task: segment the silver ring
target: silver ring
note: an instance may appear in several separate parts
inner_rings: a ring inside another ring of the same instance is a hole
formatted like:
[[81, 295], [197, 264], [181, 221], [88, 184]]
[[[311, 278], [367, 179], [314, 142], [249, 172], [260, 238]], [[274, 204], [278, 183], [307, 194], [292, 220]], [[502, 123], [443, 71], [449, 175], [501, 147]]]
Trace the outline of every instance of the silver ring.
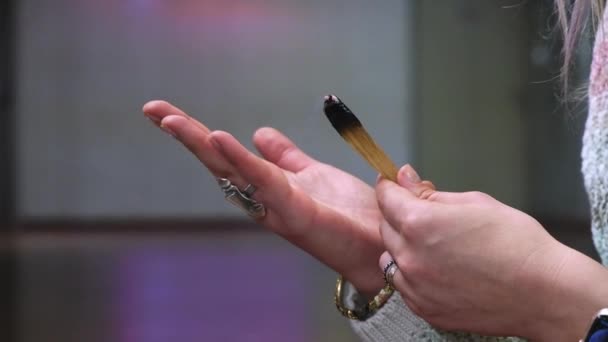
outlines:
[[391, 259], [384, 268], [383, 272], [384, 274], [385, 283], [390, 286], [394, 288], [393, 280], [394, 276], [398, 269], [398, 266], [395, 261]]
[[242, 191], [243, 194], [250, 198], [257, 189], [254, 185], [250, 184], [248, 184]]
[[223, 192], [227, 201], [240, 208], [246, 212], [251, 218], [258, 219], [263, 218], [266, 214], [265, 206], [251, 198], [251, 195], [256, 191], [256, 187], [250, 184], [246, 186], [244, 190], [240, 190], [237, 186], [233, 185], [227, 178], [217, 178], [218, 184]]

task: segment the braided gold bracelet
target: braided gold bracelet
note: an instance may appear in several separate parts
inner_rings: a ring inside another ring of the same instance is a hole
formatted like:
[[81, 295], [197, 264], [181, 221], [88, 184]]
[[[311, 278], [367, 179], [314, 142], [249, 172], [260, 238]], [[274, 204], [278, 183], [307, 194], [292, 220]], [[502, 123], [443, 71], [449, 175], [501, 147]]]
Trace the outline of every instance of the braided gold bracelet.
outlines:
[[394, 289], [391, 285], [387, 284], [383, 287], [377, 295], [364, 306], [358, 309], [350, 309], [345, 307], [343, 303], [343, 294], [342, 296], [344, 280], [343, 275], [339, 275], [337, 279], [334, 299], [336, 307], [342, 315], [350, 319], [363, 321], [367, 319], [382, 307], [388, 300], [394, 292]]

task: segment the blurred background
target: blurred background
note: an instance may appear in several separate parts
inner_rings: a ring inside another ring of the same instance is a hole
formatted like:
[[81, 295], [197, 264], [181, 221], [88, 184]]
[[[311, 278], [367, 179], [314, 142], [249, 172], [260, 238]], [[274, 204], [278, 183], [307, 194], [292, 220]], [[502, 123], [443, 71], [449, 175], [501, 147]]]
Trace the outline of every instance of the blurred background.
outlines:
[[[240, 212], [225, 202], [214, 180], [182, 147], [147, 122], [141, 113], [141, 105], [151, 99], [168, 99], [213, 128], [229, 131], [251, 147], [250, 136], [261, 125], [280, 129], [310, 154], [373, 183], [376, 174], [340, 139], [321, 113], [322, 95], [331, 92], [341, 96], [399, 165], [408, 161], [441, 189], [456, 191], [481, 190], [536, 217], [561, 240], [595, 258], [590, 239], [588, 206], [579, 171], [580, 138], [585, 117], [585, 104], [574, 105], [566, 112], [558, 99], [559, 42], [556, 38], [551, 1], [391, 1], [337, 0], [314, 1], [242, 0], [59, 0], [53, 1], [7, 0], [0, 3], [0, 223], [0, 341], [146, 341], [355, 341], [347, 321], [337, 314], [332, 302], [335, 274], [309, 256], [246, 220]], [[590, 44], [583, 42], [577, 75], [586, 78]]]

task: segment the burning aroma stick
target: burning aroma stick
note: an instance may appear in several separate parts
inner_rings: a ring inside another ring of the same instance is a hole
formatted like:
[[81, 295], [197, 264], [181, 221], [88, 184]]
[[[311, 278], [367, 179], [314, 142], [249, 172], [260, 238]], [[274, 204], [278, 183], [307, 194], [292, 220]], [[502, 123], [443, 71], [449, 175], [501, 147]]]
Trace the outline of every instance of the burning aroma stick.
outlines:
[[349, 108], [335, 95], [327, 95], [324, 99], [324, 110], [325, 114], [333, 126], [338, 132], [367, 162], [385, 178], [390, 180], [396, 182], [398, 170], [396, 166], [367, 132], [361, 123]]

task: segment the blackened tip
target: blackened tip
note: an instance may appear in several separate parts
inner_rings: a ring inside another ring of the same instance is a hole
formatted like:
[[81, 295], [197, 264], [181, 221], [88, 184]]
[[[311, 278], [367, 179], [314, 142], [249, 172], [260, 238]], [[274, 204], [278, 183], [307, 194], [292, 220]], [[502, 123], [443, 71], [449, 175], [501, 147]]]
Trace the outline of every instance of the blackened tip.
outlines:
[[324, 104], [327, 105], [333, 104], [337, 104], [341, 103], [341, 100], [336, 96], [332, 94], [329, 94], [324, 97]]
[[354, 126], [360, 126], [361, 124], [359, 121], [349, 108], [335, 95], [329, 94], [324, 97], [324, 112], [334, 128], [341, 134], [346, 130]]

